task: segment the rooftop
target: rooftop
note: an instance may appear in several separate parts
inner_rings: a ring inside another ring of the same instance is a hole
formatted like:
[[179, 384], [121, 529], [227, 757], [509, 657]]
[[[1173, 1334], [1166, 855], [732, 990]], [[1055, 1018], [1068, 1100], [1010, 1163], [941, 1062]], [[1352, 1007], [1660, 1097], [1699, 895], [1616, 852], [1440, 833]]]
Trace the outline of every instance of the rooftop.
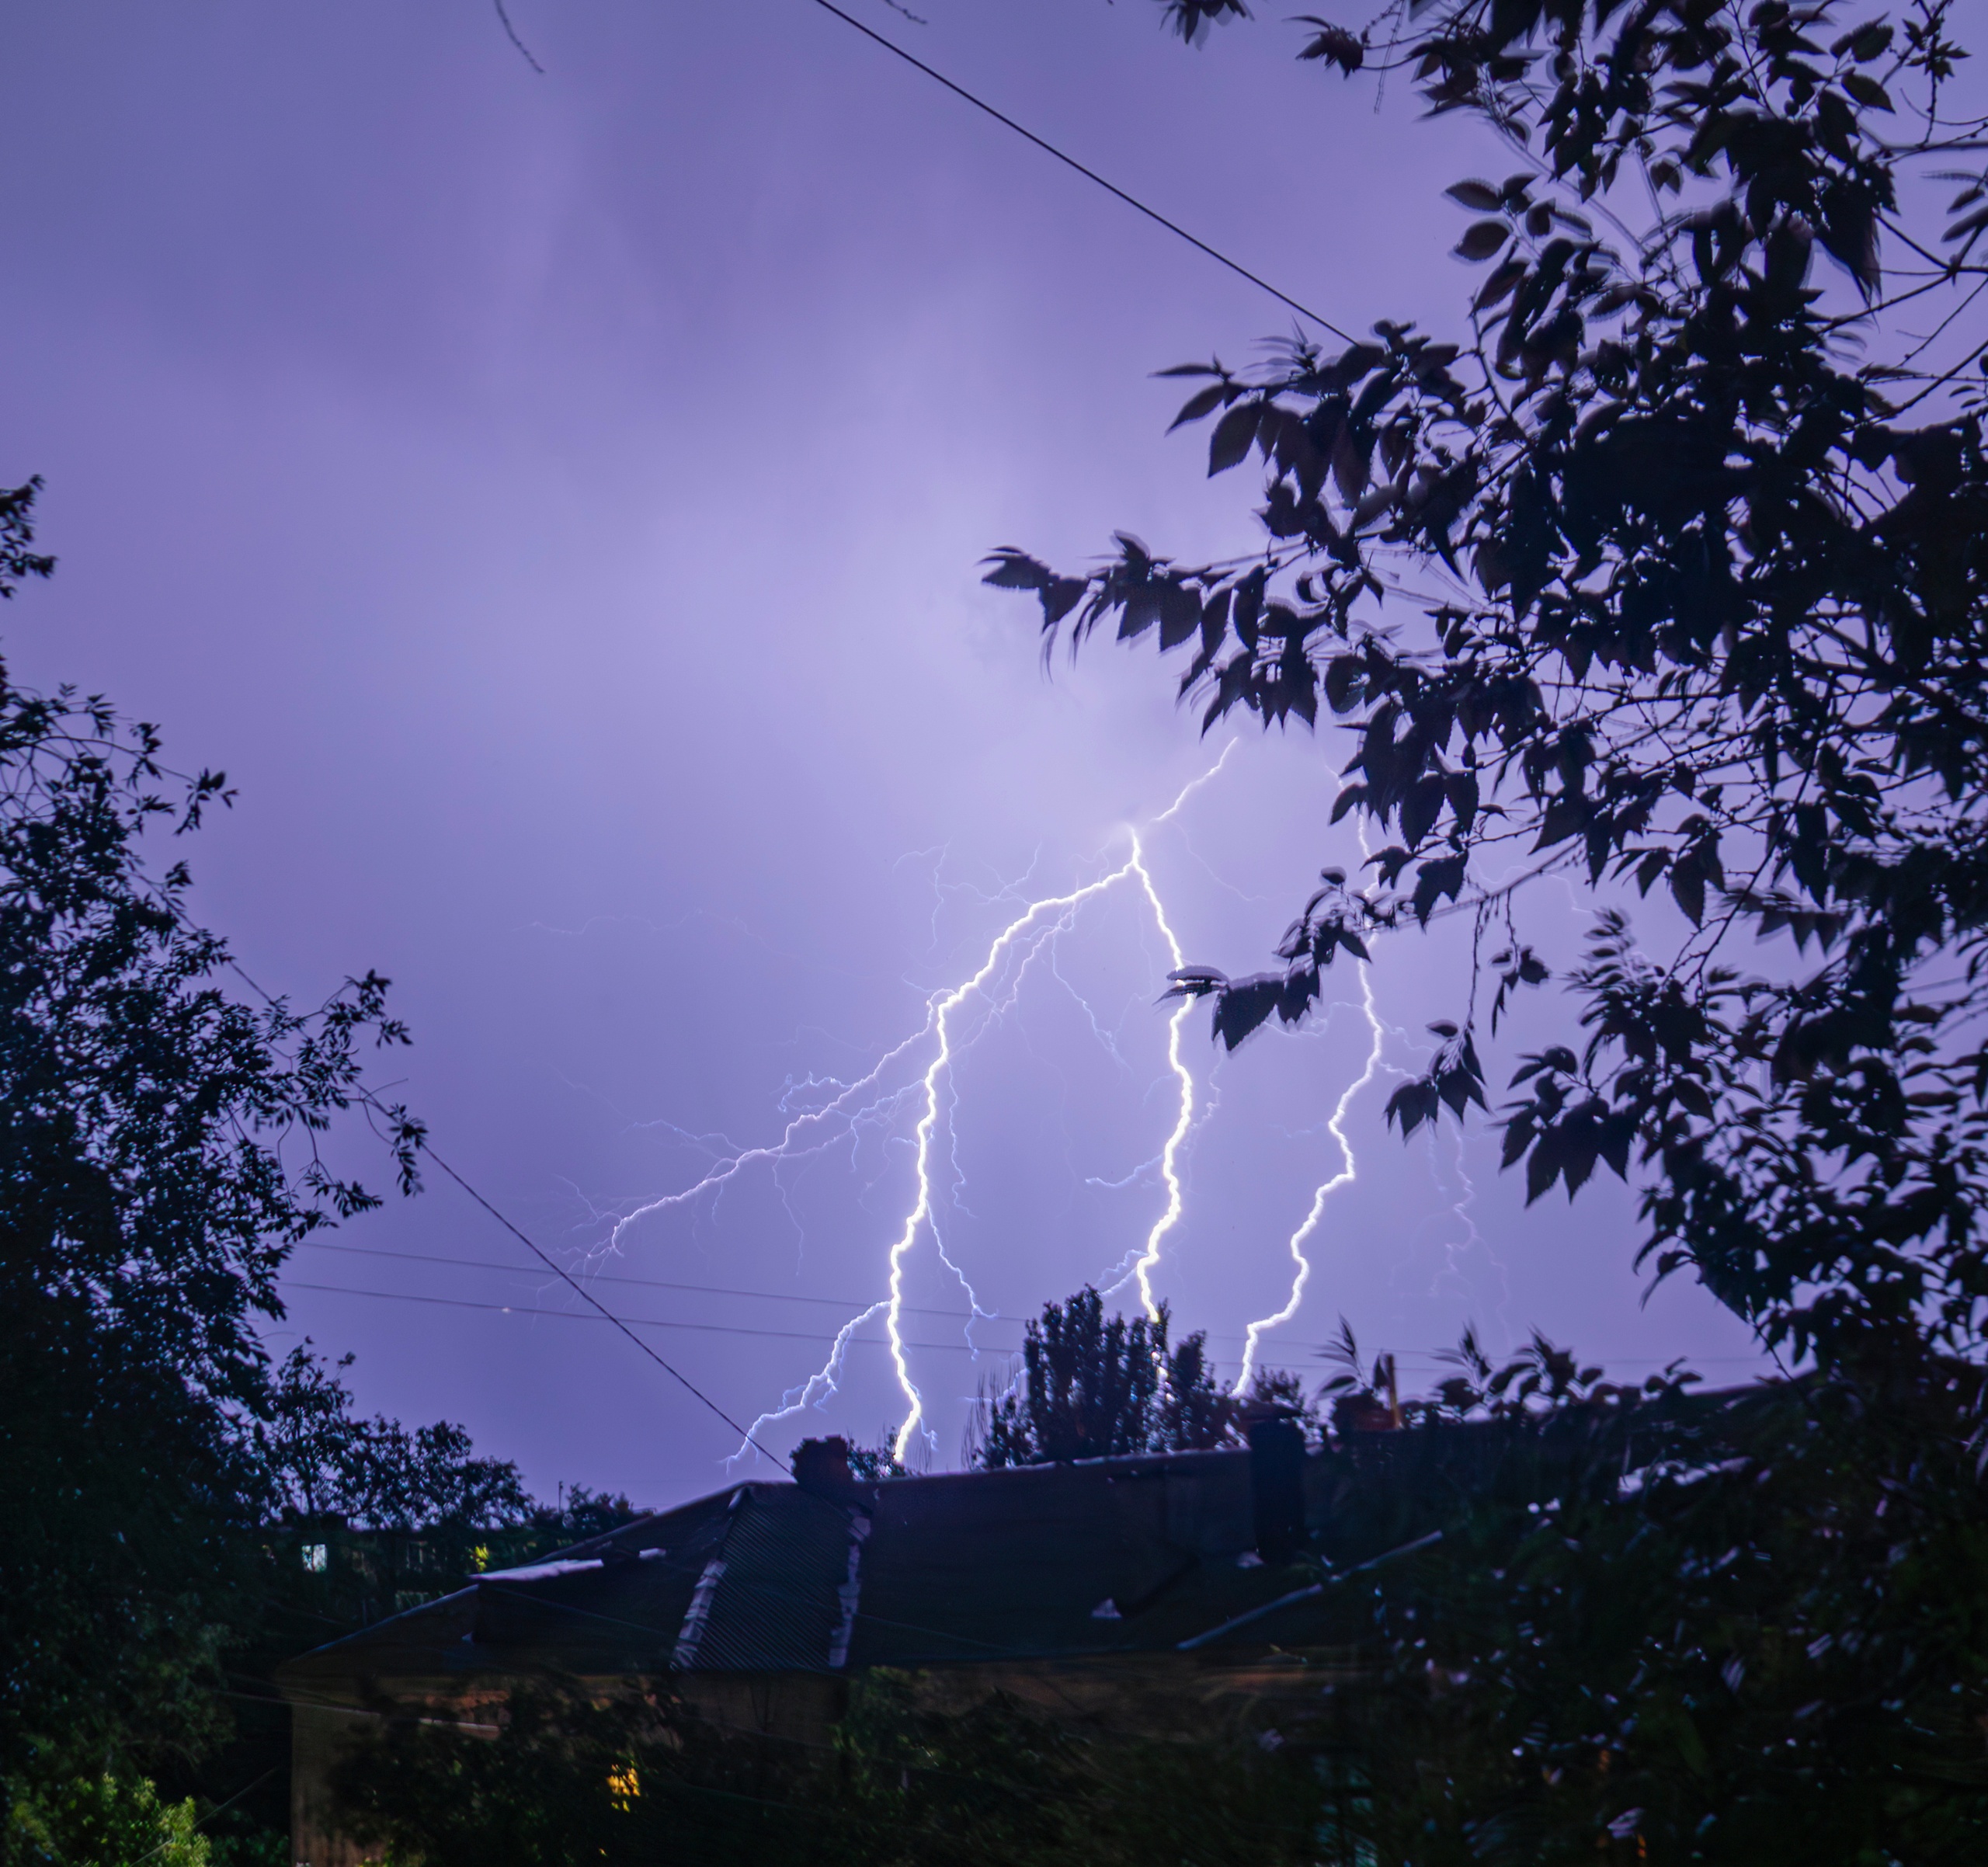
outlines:
[[[749, 1482], [635, 1522], [530, 1567], [485, 1573], [465, 1589], [288, 1663], [284, 1683], [295, 1690], [358, 1678], [434, 1679], [549, 1668], [578, 1674], [838, 1673], [878, 1666], [929, 1669], [988, 1662], [1067, 1661], [1343, 1640], [1343, 1611], [1292, 1558], [1309, 1548], [1345, 1566], [1429, 1532], [1458, 1485], [1482, 1479], [1492, 1443], [1470, 1427], [1434, 1434], [1362, 1434], [1354, 1451], [1306, 1455], [1292, 1427], [1271, 1449], [1208, 1451], [856, 1483], [839, 1463], [801, 1468], [802, 1483]], [[1377, 1514], [1371, 1493], [1359, 1514], [1362, 1536], [1386, 1535], [1374, 1549], [1350, 1548], [1333, 1533], [1351, 1487], [1378, 1486], [1396, 1501]]]

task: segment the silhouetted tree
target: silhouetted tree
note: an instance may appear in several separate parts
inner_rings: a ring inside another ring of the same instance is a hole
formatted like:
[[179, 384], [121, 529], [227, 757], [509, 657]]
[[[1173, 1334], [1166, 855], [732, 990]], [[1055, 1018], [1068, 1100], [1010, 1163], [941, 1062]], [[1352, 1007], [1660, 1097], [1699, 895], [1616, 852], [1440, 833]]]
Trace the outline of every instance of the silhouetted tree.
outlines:
[[960, 1699], [922, 1677], [879, 1669], [853, 1681], [831, 1749], [704, 1723], [685, 1704], [661, 1695], [542, 1687], [514, 1691], [495, 1734], [457, 1732], [416, 1710], [363, 1732], [339, 1773], [348, 1817], [368, 1842], [429, 1867], [625, 1867], [659, 1861], [763, 1862], [768, 1867], [1173, 1867], [1187, 1860], [1204, 1867], [1352, 1867], [1353, 1853], [1335, 1844], [1335, 1785], [1307, 1749], [1259, 1744], [1254, 1732], [1216, 1728], [1204, 1707], [1178, 1740], [1135, 1740], [1072, 1729], [1000, 1691]]
[[645, 1514], [623, 1493], [593, 1490], [583, 1485], [565, 1486], [561, 1500], [554, 1505], [540, 1502], [532, 1507], [529, 1520], [532, 1528], [559, 1545], [576, 1543], [596, 1537], [632, 1521]]
[[[1502, 1120], [1507, 1166], [1525, 1165], [1528, 1198], [1641, 1167], [1646, 1264], [1691, 1273], [1807, 1372], [1776, 1389], [1688, 1401], [1674, 1377], [1629, 1392], [1545, 1342], [1495, 1373], [1472, 1345], [1430, 1402], [1399, 1404], [1364, 1376], [1337, 1390], [1347, 1424], [1428, 1433], [1456, 1420], [1554, 1451], [1560, 1482], [1456, 1499], [1440, 1546], [1373, 1575], [1374, 1686], [1346, 1702], [1373, 1776], [1357, 1830], [1381, 1862], [1969, 1862], [1988, 1848], [1988, 1519], [1982, 1488], [1988, 1146], [1988, 482], [1979, 298], [1988, 285], [1988, 121], [1957, 110], [1952, 0], [1880, 9], [1779, 0], [1430, 0], [1361, 24], [1308, 16], [1302, 56], [1343, 72], [1402, 72], [1434, 113], [1474, 116], [1505, 151], [1505, 177], [1458, 179], [1459, 260], [1486, 269], [1449, 329], [1385, 318], [1343, 349], [1294, 337], [1254, 371], [1208, 363], [1176, 424], [1211, 420], [1209, 474], [1261, 463], [1260, 544], [1225, 561], [1176, 561], [1122, 534], [1102, 568], [1062, 575], [1017, 549], [996, 553], [989, 581], [1038, 594], [1048, 646], [1103, 627], [1190, 657], [1181, 683], [1209, 726], [1240, 708], [1269, 725], [1343, 717], [1354, 735], [1339, 805], [1378, 833], [1368, 881], [1329, 868], [1263, 975], [1183, 971], [1177, 989], [1211, 997], [1222, 1041], [1310, 1014], [1329, 965], [1402, 930], [1468, 915], [1477, 937], [1467, 1007], [1388, 1108], [1404, 1132], [1486, 1100], [1479, 1043], [1548, 969], [1526, 936], [1527, 889], [1550, 872], [1593, 890], [1597, 933], [1568, 981], [1584, 1031], [1521, 1059]], [[1684, 933], [1652, 953], [1629, 910], [1660, 887]], [[1778, 970], [1747, 976], [1729, 956], [1736, 934], [1790, 937]], [[1243, 8], [1170, 3], [1187, 37]], [[1375, 1492], [1347, 1490], [1349, 1552]]]
[[[1315, 19], [1303, 55], [1342, 68], [1411, 73], [1433, 112], [1474, 116], [1507, 151], [1514, 172], [1448, 190], [1472, 215], [1455, 252], [1489, 271], [1446, 336], [1396, 317], [1340, 350], [1293, 338], [1259, 371], [1201, 364], [1180, 422], [1213, 421], [1209, 472], [1262, 463], [1261, 544], [1222, 561], [1176, 562], [1121, 534], [1105, 568], [1064, 576], [1013, 549], [996, 553], [989, 580], [1041, 596], [1047, 641], [1115, 631], [1190, 656], [1181, 683], [1211, 725], [1239, 708], [1269, 724], [1347, 717], [1354, 753], [1338, 804], [1379, 834], [1366, 885], [1329, 869], [1264, 975], [1184, 972], [1178, 989], [1211, 996], [1222, 1041], [1309, 1014], [1334, 958], [1444, 914], [1472, 916], [1496, 983], [1488, 1022], [1548, 975], [1521, 920], [1528, 885], [1551, 871], [1599, 889], [1594, 946], [1570, 978], [1587, 1037], [1524, 1059], [1504, 1121], [1507, 1162], [1526, 1163], [1529, 1196], [1646, 1162], [1647, 1257], [1661, 1274], [1687, 1266], [1774, 1344], [1830, 1357], [1888, 1331], [1972, 1355], [1988, 1262], [1980, 1231], [1988, 854], [1980, 830], [1988, 747], [1988, 473], [1980, 442], [1984, 348], [1969, 314], [1988, 272], [1988, 172], [1977, 169], [1983, 124], [1950, 108], [1958, 61], [1950, 0], [1875, 10], [1693, 0], [1438, 0], [1362, 30]], [[1388, 1110], [1405, 1130], [1485, 1100], [1475, 989], [1423, 1080], [1402, 1086]], [[1625, 903], [1661, 885], [1687, 927], [1667, 958], [1645, 957]], [[1792, 937], [1780, 975], [1743, 978], [1723, 956], [1738, 931]], [[1183, 30], [1240, 8], [1173, 8]]]
[[[290, 1246], [317, 1228], [378, 1203], [362, 1185], [335, 1178], [317, 1155], [317, 1138], [358, 1093], [362, 1038], [398, 1045], [406, 1033], [384, 1010], [385, 982], [369, 974], [309, 1013], [230, 996], [226, 947], [188, 917], [184, 865], [155, 873], [143, 858], [148, 830], [191, 831], [226, 790], [218, 774], [178, 781], [162, 767], [155, 731], [120, 721], [103, 700], [28, 693], [0, 672], [0, 1783], [12, 1799], [25, 1771], [103, 1768], [106, 1754], [188, 1746], [215, 1722], [207, 1671], [228, 1628], [252, 1609], [264, 1494], [250, 1426], [269, 1399], [257, 1319], [280, 1314], [275, 1278]], [[0, 496], [0, 596], [53, 568], [33, 547], [33, 484]], [[383, 1110], [404, 1185], [412, 1187], [419, 1129], [399, 1111]]]
[[1051, 1303], [1025, 1326], [1021, 1365], [1009, 1391], [985, 1403], [972, 1454], [975, 1463], [990, 1468], [1210, 1446], [1220, 1442], [1230, 1420], [1230, 1403], [1215, 1385], [1201, 1331], [1170, 1347], [1168, 1309], [1163, 1303], [1155, 1319], [1106, 1314], [1100, 1293], [1088, 1286], [1064, 1304]]

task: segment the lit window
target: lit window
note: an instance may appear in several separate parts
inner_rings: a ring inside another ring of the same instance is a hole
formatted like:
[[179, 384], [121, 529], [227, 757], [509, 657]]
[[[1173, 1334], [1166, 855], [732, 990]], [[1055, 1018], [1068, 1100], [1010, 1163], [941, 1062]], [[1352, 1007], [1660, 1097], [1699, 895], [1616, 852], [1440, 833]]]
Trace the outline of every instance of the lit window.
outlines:
[[302, 1550], [303, 1566], [308, 1573], [320, 1573], [327, 1571], [328, 1563], [328, 1546], [323, 1543], [314, 1543], [304, 1545]]

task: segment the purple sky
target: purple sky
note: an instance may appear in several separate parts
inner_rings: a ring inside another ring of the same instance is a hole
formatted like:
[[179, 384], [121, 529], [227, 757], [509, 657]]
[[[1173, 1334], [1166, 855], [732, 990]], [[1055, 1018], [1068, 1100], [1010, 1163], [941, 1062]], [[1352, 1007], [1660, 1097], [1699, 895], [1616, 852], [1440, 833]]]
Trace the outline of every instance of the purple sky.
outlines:
[[[18, 12], [0, 88], [13, 260], [1, 283], [10, 418], [0, 477], [48, 476], [43, 537], [63, 568], [5, 619], [17, 676], [99, 687], [165, 727], [180, 762], [225, 767], [242, 797], [194, 850], [200, 909], [264, 984], [308, 998], [369, 965], [391, 975], [418, 1047], [393, 1066], [442, 1152], [551, 1249], [625, 1279], [597, 1290], [735, 1417], [752, 1419], [820, 1368], [836, 1326], [878, 1298], [911, 1205], [930, 995], [968, 979], [1027, 902], [1097, 881], [1228, 743], [1174, 709], [1168, 669], [1103, 648], [1044, 680], [1030, 603], [979, 587], [976, 561], [998, 543], [1080, 563], [1121, 525], [1177, 552], [1247, 545], [1246, 485], [1204, 485], [1200, 440], [1160, 438], [1180, 392], [1148, 372], [1215, 350], [1236, 362], [1289, 322], [1279, 308], [801, 0], [512, 2], [536, 76], [485, 5], [71, 4]], [[1144, 0], [922, 0], [927, 26], [859, 0], [863, 17], [1352, 329], [1389, 314], [1445, 326], [1463, 302], [1445, 184], [1496, 155], [1292, 58], [1293, 31], [1270, 19], [1184, 50]], [[991, 1312], [966, 1350], [964, 1291], [923, 1226], [905, 1260], [905, 1328], [939, 1465], [956, 1462], [971, 1396], [1003, 1377], [1024, 1315], [1138, 1253], [1167, 1200], [1157, 1160], [1181, 1105], [1157, 996], [1170, 957], [1135, 877], [961, 1005], [930, 1151], [940, 1241]], [[1405, 1148], [1380, 1125], [1389, 1075], [1466, 990], [1455, 937], [1395, 940], [1372, 973], [1383, 1067], [1345, 1106], [1358, 1175], [1325, 1204], [1303, 1306], [1263, 1353], [1311, 1376], [1340, 1315], [1420, 1373], [1468, 1318], [1497, 1350], [1535, 1323], [1628, 1375], [1684, 1352], [1719, 1377], [1746, 1366], [1744, 1332], [1691, 1288], [1639, 1305], [1631, 1198], [1613, 1183], [1527, 1213], [1484, 1128]], [[632, 1347], [599, 1323], [294, 1288], [286, 1327], [360, 1357], [352, 1379], [365, 1407], [461, 1419], [543, 1490], [578, 1480], [662, 1504], [721, 1483], [732, 1436]], [[1343, 1004], [1304, 1038], [1268, 1034], [1217, 1066], [1201, 1014], [1183, 1033], [1197, 1123], [1179, 1157], [1184, 1203], [1153, 1284], [1233, 1373], [1246, 1326], [1288, 1299], [1291, 1235], [1344, 1161], [1326, 1124], [1369, 1064], [1371, 1031], [1350, 970]], [[1334, 735], [1240, 742], [1142, 849], [1185, 957], [1239, 972], [1260, 967], [1321, 864], [1358, 860], [1350, 826], [1326, 827], [1343, 746]], [[297, 1255], [293, 1282], [562, 1311], [573, 1302], [439, 1176], [426, 1195]], [[819, 1149], [610, 1229], [833, 1094], [908, 1040], [870, 1117], [808, 1128]], [[858, 1330], [827, 1405], [769, 1426], [770, 1445], [831, 1429], [874, 1440], [905, 1417], [878, 1319]], [[1529, 903], [1527, 934], [1565, 954], [1583, 920], [1565, 891]]]

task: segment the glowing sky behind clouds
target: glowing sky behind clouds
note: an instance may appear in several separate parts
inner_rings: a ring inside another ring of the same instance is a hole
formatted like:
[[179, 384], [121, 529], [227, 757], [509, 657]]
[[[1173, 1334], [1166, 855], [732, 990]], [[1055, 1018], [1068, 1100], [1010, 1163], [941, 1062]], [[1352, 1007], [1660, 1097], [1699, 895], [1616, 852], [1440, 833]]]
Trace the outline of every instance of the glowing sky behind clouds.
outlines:
[[[243, 795], [193, 852], [202, 909], [267, 984], [307, 996], [368, 965], [391, 974], [419, 1045], [393, 1067], [445, 1153], [545, 1243], [632, 1282], [597, 1286], [731, 1412], [750, 1419], [808, 1379], [839, 1324], [876, 1299], [909, 1203], [923, 1052], [905, 1053], [906, 1097], [842, 1145], [633, 1222], [603, 1256], [613, 1219], [696, 1182], [728, 1149], [763, 1145], [914, 1034], [1027, 900], [1092, 883], [1215, 757], [1153, 660], [1100, 649], [1043, 679], [1029, 604], [978, 586], [978, 559], [999, 543], [1081, 562], [1122, 525], [1180, 553], [1247, 544], [1242, 482], [1204, 488], [1197, 440], [1160, 438], [1178, 396], [1148, 372], [1284, 329], [1278, 308], [798, 0], [516, 2], [537, 77], [481, 5], [73, 4], [16, 11], [0, 90], [13, 259], [0, 284], [9, 420], [0, 475], [47, 474], [44, 538], [63, 568], [6, 618], [18, 675], [102, 688], [164, 725], [181, 761], [226, 767]], [[928, 0], [922, 27], [866, 0], [878, 26], [1353, 329], [1404, 311], [1440, 327], [1461, 303], [1444, 184], [1485, 162], [1466, 138], [1291, 61], [1292, 37], [1273, 20], [1183, 51], [1142, 0]], [[941, 1236], [990, 1312], [975, 1339], [1012, 1347], [1022, 1314], [1125, 1261], [1165, 1206], [1156, 1159], [1180, 1110], [1159, 993], [1170, 955], [1139, 890], [1105, 892], [1031, 960], [945, 1083]], [[544, 1276], [429, 1263], [516, 1263], [516, 1246], [445, 1184], [295, 1259], [294, 1282], [454, 1299], [437, 1306], [294, 1288], [290, 1327], [357, 1354], [363, 1405], [461, 1419], [542, 1488], [575, 1479], [665, 1503], [720, 1481], [726, 1431], [600, 1325], [455, 1306], [571, 1307]], [[1403, 1147], [1381, 1131], [1385, 1072], [1347, 1107], [1361, 1173], [1322, 1212], [1305, 1306], [1263, 1352], [1307, 1371], [1343, 1312], [1371, 1347], [1429, 1351], [1474, 1316], [1496, 1347], [1535, 1322], [1635, 1373], [1675, 1353], [1743, 1357], [1743, 1333], [1690, 1289], [1637, 1308], [1631, 1201], [1614, 1186], [1527, 1215], [1483, 1132]], [[1197, 1013], [1183, 1035], [1200, 1098], [1156, 1289], [1234, 1372], [1246, 1325], [1288, 1298], [1290, 1236], [1342, 1160], [1327, 1125], [1371, 1048], [1352, 972], [1340, 1006], [1302, 1038], [1269, 1034], [1218, 1064]], [[1243, 741], [1143, 850], [1186, 956], [1239, 972], [1260, 966], [1322, 863], [1358, 860], [1349, 826], [1325, 827], [1342, 751], [1332, 738]], [[1006, 1363], [966, 1351], [964, 1296], [926, 1236], [905, 1257], [905, 1334], [942, 1463], [955, 1458], [971, 1396]], [[1373, 978], [1388, 1068], [1463, 996], [1458, 934], [1389, 944]], [[828, 1409], [780, 1430], [891, 1431], [903, 1409], [874, 1323]], [[1528, 932], [1565, 954], [1581, 927], [1566, 892], [1534, 901]]]

